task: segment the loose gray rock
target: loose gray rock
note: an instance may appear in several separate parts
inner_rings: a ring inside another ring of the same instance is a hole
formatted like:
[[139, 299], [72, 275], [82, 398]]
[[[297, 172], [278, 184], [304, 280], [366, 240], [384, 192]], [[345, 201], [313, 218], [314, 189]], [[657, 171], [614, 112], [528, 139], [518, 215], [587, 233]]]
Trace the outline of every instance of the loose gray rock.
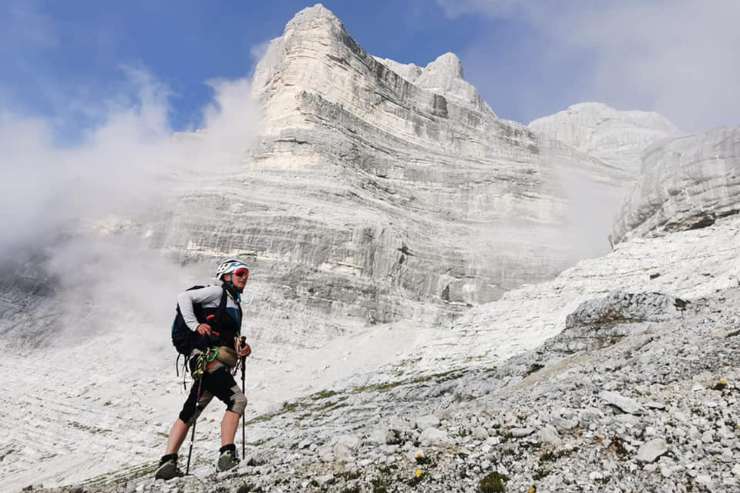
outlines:
[[324, 486], [331, 484], [334, 480], [334, 475], [330, 473], [320, 476], [319, 475], [316, 479], [319, 485]]
[[380, 426], [375, 428], [367, 435], [367, 439], [369, 443], [374, 444], [382, 445], [388, 443], [388, 435], [390, 431], [386, 427]]
[[534, 433], [536, 431], [532, 428], [514, 428], [510, 430], [510, 431], [513, 438], [521, 438], [526, 437]]
[[558, 432], [556, 428], [551, 425], [546, 425], [539, 431], [538, 438], [542, 443], [549, 445], [556, 446], [560, 445], [562, 441]]
[[659, 457], [667, 452], [668, 450], [667, 444], [665, 440], [661, 438], [657, 438], [643, 444], [638, 451], [637, 458], [638, 461], [644, 463], [652, 463]]
[[440, 425], [440, 420], [436, 416], [432, 415], [427, 415], [419, 417], [415, 420], [415, 426], [420, 430], [424, 430], [431, 427], [435, 428]]
[[477, 426], [472, 430], [472, 434], [474, 438], [481, 441], [485, 440], [490, 436], [488, 431], [487, 431], [485, 427], [481, 426]]
[[551, 423], [557, 430], [562, 431], [567, 431], [572, 430], [578, 426], [578, 421], [573, 418], [567, 419], [561, 416], [555, 416], [551, 418]]
[[351, 460], [360, 444], [360, 439], [354, 435], [344, 435], [337, 438], [333, 446], [333, 450], [334, 456], [337, 460], [347, 462]]
[[324, 446], [319, 448], [317, 454], [320, 460], [324, 462], [329, 462], [334, 459], [334, 455], [332, 447]]
[[711, 491], [715, 491], [714, 484], [712, 477], [706, 474], [697, 475], [696, 480], [697, 484], [703, 486], [706, 490]]
[[444, 446], [452, 444], [452, 441], [447, 432], [436, 428], [427, 428], [422, 432], [419, 440], [422, 445], [427, 446]]
[[626, 413], [637, 415], [641, 415], [643, 411], [642, 406], [637, 401], [623, 396], [616, 392], [608, 391], [604, 391], [599, 394], [599, 397], [611, 405]]
[[652, 409], [663, 410], [667, 409], [666, 408], [665, 404], [655, 401], [648, 401], [645, 403], [645, 407]]

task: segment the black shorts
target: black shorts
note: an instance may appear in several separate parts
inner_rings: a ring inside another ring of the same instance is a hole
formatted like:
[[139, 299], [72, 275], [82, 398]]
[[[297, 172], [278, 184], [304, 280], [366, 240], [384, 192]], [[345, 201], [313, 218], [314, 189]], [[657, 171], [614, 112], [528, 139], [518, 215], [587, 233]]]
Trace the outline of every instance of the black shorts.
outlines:
[[184, 404], [179, 416], [181, 420], [188, 424], [202, 412], [214, 396], [226, 404], [228, 410], [236, 413], [242, 415], [247, 401], [245, 396], [226, 367], [221, 367], [210, 373], [204, 373], [202, 377], [202, 382], [200, 386], [200, 398], [198, 398], [199, 386], [197, 381], [193, 382], [188, 398]]

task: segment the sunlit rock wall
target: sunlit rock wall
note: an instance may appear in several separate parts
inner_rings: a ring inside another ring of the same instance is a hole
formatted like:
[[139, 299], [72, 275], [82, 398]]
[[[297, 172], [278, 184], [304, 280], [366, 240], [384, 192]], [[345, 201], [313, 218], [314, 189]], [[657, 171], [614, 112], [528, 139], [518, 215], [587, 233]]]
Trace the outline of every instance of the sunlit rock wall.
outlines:
[[434, 325], [476, 304], [496, 299], [504, 292], [523, 283], [551, 277], [577, 258], [606, 251], [609, 221], [627, 177], [623, 172], [515, 123], [500, 121], [471, 85], [462, 79], [462, 67], [456, 56], [447, 53], [419, 71], [416, 84], [393, 71], [394, 63], [382, 62], [366, 53], [330, 11], [318, 5], [300, 12], [287, 24], [283, 36], [272, 41], [254, 76], [253, 87], [264, 113], [259, 141], [238, 172], [205, 178], [179, 205], [161, 236], [163, 246], [191, 258], [247, 253], [255, 257], [255, 278], [262, 298], [253, 316], [277, 320], [296, 344], [310, 336], [312, 344], [362, 324], [412, 318]]
[[713, 224], [718, 218], [735, 214], [740, 210], [740, 128], [723, 128], [696, 135], [679, 138], [652, 147], [643, 155], [642, 176], [624, 203], [618, 220], [614, 226], [612, 235], [615, 241], [623, 241], [628, 238], [638, 236], [653, 236], [675, 231], [700, 228]]

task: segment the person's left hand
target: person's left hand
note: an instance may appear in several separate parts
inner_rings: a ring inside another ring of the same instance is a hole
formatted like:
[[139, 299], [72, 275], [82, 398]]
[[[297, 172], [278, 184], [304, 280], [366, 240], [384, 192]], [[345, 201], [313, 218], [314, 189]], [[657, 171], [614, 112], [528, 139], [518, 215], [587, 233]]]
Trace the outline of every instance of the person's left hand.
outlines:
[[244, 343], [238, 351], [238, 357], [240, 358], [244, 358], [250, 355], [252, 351], [250, 345], [246, 343]]

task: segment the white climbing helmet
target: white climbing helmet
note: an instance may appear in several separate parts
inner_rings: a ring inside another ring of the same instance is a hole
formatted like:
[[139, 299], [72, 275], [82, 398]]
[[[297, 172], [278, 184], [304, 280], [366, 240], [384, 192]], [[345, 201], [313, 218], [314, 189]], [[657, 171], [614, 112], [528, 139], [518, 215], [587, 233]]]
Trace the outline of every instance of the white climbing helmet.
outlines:
[[242, 260], [234, 258], [229, 258], [221, 263], [218, 268], [216, 274], [216, 278], [221, 279], [225, 274], [229, 274], [240, 268], [244, 268], [248, 269], [248, 267]]

